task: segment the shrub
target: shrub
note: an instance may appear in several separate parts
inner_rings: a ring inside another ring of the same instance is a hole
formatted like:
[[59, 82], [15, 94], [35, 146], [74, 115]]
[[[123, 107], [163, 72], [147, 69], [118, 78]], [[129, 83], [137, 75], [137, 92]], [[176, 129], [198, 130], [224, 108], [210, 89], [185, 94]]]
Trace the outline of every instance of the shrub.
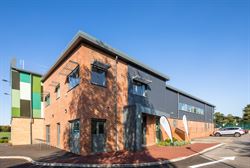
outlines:
[[8, 143], [8, 139], [0, 139], [0, 143]]
[[8, 139], [8, 137], [1, 137], [1, 139]]
[[173, 138], [173, 144], [170, 139], [167, 139], [163, 141], [158, 142], [158, 145], [163, 146], [181, 146], [189, 144], [189, 142], [180, 140], [178, 140], [175, 138]]
[[11, 127], [9, 126], [0, 126], [0, 132], [10, 132], [11, 131]]

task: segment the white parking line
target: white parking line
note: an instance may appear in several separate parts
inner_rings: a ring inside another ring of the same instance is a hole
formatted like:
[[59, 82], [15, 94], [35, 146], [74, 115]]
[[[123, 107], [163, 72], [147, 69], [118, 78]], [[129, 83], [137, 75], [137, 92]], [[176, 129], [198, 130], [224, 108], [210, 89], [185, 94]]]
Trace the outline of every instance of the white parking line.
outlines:
[[196, 168], [205, 166], [209, 165], [214, 164], [225, 161], [226, 160], [235, 160], [235, 156], [231, 156], [233, 157], [222, 157], [222, 159], [215, 161], [205, 163], [191, 166], [188, 167], [192, 168]]

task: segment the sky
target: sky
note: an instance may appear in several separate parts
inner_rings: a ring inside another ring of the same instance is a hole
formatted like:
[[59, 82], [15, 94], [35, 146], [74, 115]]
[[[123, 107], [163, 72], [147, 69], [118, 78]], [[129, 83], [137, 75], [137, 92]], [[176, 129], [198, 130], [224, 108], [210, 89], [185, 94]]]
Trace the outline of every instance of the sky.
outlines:
[[10, 85], [1, 79], [9, 79], [9, 61], [14, 57], [18, 60], [24, 60], [25, 69], [44, 74], [53, 64], [77, 32], [81, 30], [126, 53], [135, 59], [171, 77], [167, 83], [175, 87], [216, 105], [216, 110], [226, 114], [242, 116], [242, 110], [250, 101], [250, 0], [188, 0], [167, 0], [161, 1], [157, 0], [151, 1], [147, 0], [125, 1], [89, 1], [85, 0], [51, 1], [28, 1], [0, 0], [0, 7], [0, 121], [0, 125], [10, 124], [10, 110], [11, 106], [10, 96], [3, 93], [10, 93]]

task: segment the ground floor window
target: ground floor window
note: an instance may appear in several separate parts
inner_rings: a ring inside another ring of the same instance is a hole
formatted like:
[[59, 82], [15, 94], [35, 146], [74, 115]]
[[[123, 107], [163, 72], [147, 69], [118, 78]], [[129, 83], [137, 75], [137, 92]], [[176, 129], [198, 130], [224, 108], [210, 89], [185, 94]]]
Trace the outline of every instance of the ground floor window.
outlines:
[[79, 154], [80, 152], [80, 120], [78, 119], [76, 120], [70, 121], [70, 139], [69, 137], [70, 141], [69, 143], [70, 147], [70, 151], [73, 153]]
[[60, 123], [57, 123], [57, 147], [60, 147]]
[[50, 144], [50, 125], [46, 125], [46, 143], [49, 144]]
[[105, 129], [106, 124], [106, 120], [102, 119], [92, 119], [91, 121], [91, 125], [92, 141], [92, 151], [95, 152], [103, 152], [105, 151], [106, 143], [106, 127]]

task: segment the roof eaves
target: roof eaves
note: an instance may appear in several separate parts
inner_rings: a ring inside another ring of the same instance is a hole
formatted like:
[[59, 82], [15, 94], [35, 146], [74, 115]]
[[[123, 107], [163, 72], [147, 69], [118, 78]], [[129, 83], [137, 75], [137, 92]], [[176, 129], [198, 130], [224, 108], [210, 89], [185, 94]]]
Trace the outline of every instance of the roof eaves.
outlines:
[[155, 70], [144, 64], [134, 59], [130, 56], [126, 54], [123, 52], [119, 51], [119, 50], [114, 48], [107, 44], [86, 33], [80, 31], [79, 34], [79, 35], [85, 39], [89, 40], [90, 42], [94, 43], [99, 46], [119, 56], [126, 60], [139, 66], [149, 71], [150, 71], [155, 74], [167, 80], [167, 81], [170, 80], [169, 76], [166, 75], [160, 72]]
[[124, 53], [118, 50], [113, 48], [107, 44], [86, 33], [79, 31], [74, 37], [71, 41], [67, 46], [66, 48], [61, 54], [56, 61], [56, 62], [45, 74], [42, 79], [42, 81], [46, 80], [47, 78], [54, 70], [58, 65], [70, 51], [69, 50], [76, 44], [81, 41], [81, 38], [86, 41], [95, 45], [101, 48], [102, 49], [106, 50], [121, 58], [138, 66], [166, 80], [167, 81], [171, 79], [168, 76], [161, 73], [151, 68], [144, 64], [143, 64], [136, 60], [131, 58], [131, 57]]

